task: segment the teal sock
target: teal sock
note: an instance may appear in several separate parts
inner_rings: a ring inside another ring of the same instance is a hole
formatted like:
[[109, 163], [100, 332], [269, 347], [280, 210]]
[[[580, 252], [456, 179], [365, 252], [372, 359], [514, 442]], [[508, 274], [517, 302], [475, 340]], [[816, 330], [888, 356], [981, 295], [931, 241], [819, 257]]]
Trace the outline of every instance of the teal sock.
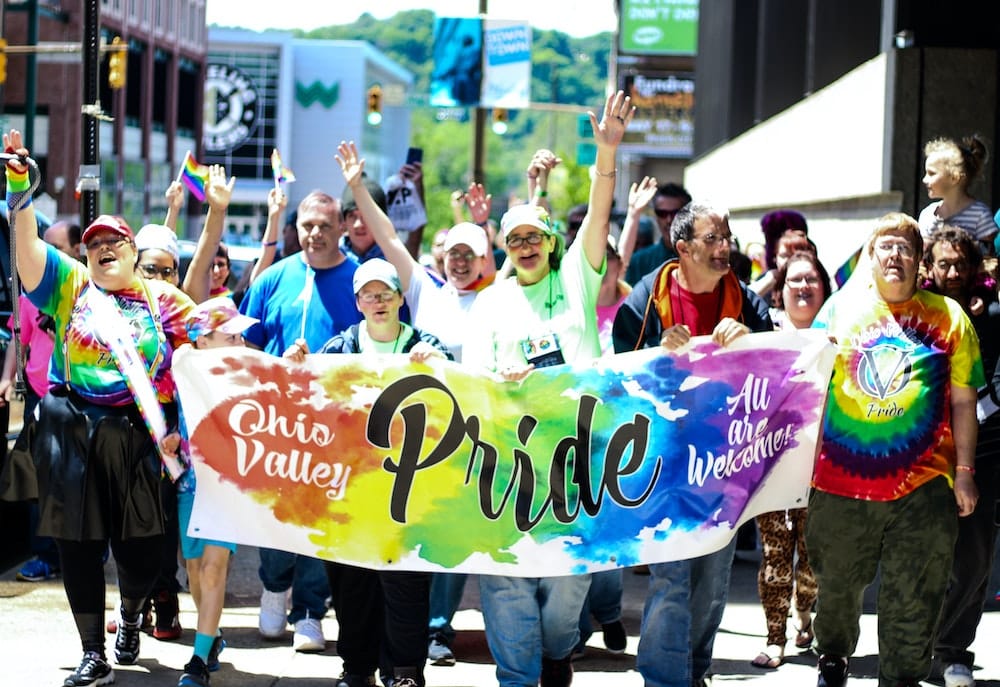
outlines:
[[214, 641], [215, 637], [211, 635], [204, 634], [199, 632], [195, 634], [194, 647], [194, 654], [206, 662]]

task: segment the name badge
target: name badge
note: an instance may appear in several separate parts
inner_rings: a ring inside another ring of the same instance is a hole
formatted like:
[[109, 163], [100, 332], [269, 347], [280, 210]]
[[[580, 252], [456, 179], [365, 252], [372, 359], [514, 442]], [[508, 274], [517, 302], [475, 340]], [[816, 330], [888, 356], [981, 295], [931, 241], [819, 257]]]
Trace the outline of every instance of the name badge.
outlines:
[[553, 332], [540, 337], [522, 341], [521, 345], [527, 362], [533, 364], [536, 368], [560, 365], [566, 363], [557, 338]]

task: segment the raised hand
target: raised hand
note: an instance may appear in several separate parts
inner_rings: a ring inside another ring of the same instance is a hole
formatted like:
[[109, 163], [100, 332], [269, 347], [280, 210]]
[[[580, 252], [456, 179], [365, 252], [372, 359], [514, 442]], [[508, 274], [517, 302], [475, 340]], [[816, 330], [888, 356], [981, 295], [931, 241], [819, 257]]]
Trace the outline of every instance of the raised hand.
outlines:
[[[3, 134], [3, 144], [5, 153], [13, 153], [23, 157], [28, 157], [29, 151], [24, 147], [22, 133], [18, 130], [12, 129], [7, 133]], [[18, 159], [12, 159], [7, 161], [7, 166], [14, 172], [18, 174], [24, 174], [27, 170], [27, 166]]]
[[281, 214], [287, 206], [288, 202], [288, 196], [279, 188], [271, 188], [268, 193], [267, 199], [268, 215], [269, 217]]
[[168, 209], [172, 210], [176, 213], [179, 213], [183, 206], [184, 202], [184, 187], [182, 183], [173, 179], [165, 192], [165, 196], [168, 205]]
[[653, 177], [644, 177], [641, 182], [633, 182], [630, 187], [628, 198], [628, 210], [639, 211], [648, 206], [655, 194], [657, 189], [657, 180]]
[[205, 199], [211, 209], [219, 211], [223, 211], [227, 209], [231, 199], [234, 186], [236, 181], [235, 176], [231, 177], [227, 183], [225, 167], [219, 165], [211, 165], [209, 168], [209, 177], [205, 189]]
[[477, 224], [483, 224], [489, 219], [491, 208], [491, 202], [492, 198], [491, 194], [487, 194], [483, 185], [476, 183], [471, 183], [465, 197], [473, 222]]
[[357, 146], [353, 141], [349, 142], [341, 141], [338, 147], [338, 153], [335, 158], [342, 171], [345, 181], [348, 186], [353, 186], [360, 182], [364, 169], [365, 160], [359, 157]]
[[599, 122], [594, 112], [588, 112], [594, 134], [595, 142], [598, 146], [615, 147], [619, 144], [624, 136], [625, 132], [635, 113], [635, 108], [631, 103], [630, 97], [625, 95], [623, 91], [619, 91], [607, 98], [601, 120]]

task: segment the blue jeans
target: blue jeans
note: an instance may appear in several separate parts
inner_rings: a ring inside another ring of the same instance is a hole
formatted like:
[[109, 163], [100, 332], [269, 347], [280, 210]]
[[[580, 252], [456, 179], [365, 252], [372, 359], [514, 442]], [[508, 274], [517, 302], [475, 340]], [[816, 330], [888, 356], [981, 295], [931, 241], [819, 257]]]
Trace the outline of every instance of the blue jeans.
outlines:
[[276, 550], [261, 548], [259, 552], [261, 564], [259, 570], [259, 575], [264, 588], [272, 592], [284, 592], [292, 588], [292, 607], [288, 617], [288, 622], [293, 624], [305, 618], [322, 619], [327, 611], [326, 600], [331, 593], [323, 562], [318, 559]]
[[644, 608], [636, 665], [647, 687], [687, 687], [704, 677], [710, 667], [715, 636], [721, 621], [728, 594], [730, 576], [736, 543], [735, 537], [728, 545], [719, 551], [693, 559], [650, 565], [649, 589]]
[[430, 614], [429, 629], [432, 636], [438, 633], [442, 634], [449, 643], [455, 637], [455, 631], [450, 624], [461, 602], [467, 578], [465, 573], [434, 573], [431, 578], [430, 595]]
[[590, 585], [591, 575], [534, 578], [523, 578], [487, 575], [480, 575], [480, 596], [488, 644], [497, 666], [497, 678], [501, 687], [537, 687], [541, 674], [542, 658], [561, 659], [569, 655], [579, 640], [579, 623], [580, 611]]
[[593, 630], [590, 620], [591, 615], [602, 625], [611, 623], [621, 619], [622, 611], [621, 602], [623, 590], [623, 568], [593, 572], [590, 589], [581, 611], [580, 624], [581, 643], [585, 643], [592, 634]]

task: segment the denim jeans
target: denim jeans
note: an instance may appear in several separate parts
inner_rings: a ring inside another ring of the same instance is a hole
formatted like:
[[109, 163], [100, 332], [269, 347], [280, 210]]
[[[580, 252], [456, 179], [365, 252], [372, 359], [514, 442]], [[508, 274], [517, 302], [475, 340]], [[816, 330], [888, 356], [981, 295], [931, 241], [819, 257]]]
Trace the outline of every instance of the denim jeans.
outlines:
[[649, 589], [644, 608], [636, 665], [647, 687], [689, 687], [704, 677], [710, 667], [715, 636], [725, 608], [736, 542], [735, 537], [728, 545], [719, 551], [693, 559], [650, 565]]
[[293, 624], [305, 618], [322, 619], [327, 611], [326, 599], [331, 594], [323, 562], [318, 559], [276, 550], [259, 548], [260, 562], [259, 575], [264, 588], [272, 592], [283, 592], [292, 589], [292, 607], [287, 621]]
[[590, 589], [581, 611], [580, 624], [581, 643], [585, 643], [593, 633], [593, 628], [590, 621], [591, 615], [601, 624], [607, 624], [621, 619], [622, 610], [621, 603], [623, 588], [623, 568], [593, 572]]
[[467, 578], [465, 573], [434, 573], [431, 578], [430, 595], [430, 616], [429, 629], [432, 636], [437, 633], [443, 634], [449, 643], [455, 637], [455, 631], [450, 624], [461, 602]]
[[587, 575], [535, 578], [522, 578], [486, 575], [480, 575], [480, 596], [488, 644], [497, 666], [496, 674], [500, 687], [537, 687], [541, 674], [542, 658], [561, 659], [569, 655], [579, 640], [579, 620], [581, 608], [589, 588], [591, 576]]

